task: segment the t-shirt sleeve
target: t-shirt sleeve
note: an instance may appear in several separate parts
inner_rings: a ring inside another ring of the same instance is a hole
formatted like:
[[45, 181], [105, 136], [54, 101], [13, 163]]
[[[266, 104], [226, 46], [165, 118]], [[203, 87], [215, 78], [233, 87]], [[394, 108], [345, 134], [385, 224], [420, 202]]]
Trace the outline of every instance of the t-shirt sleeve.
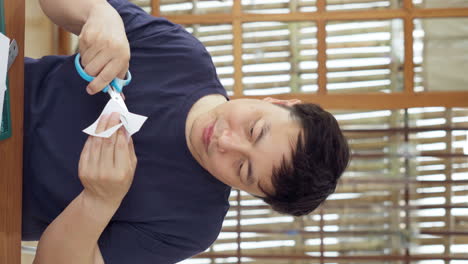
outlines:
[[108, 264], [126, 264], [130, 263], [149, 264], [156, 263], [160, 264], [171, 263], [175, 263], [204, 251], [204, 249], [181, 238], [168, 238], [161, 234], [157, 234], [150, 231], [142, 225], [124, 222], [111, 222], [106, 228], [99, 239], [98, 244], [105, 263]]
[[139, 39], [143, 38], [147, 36], [161, 34], [175, 27], [177, 25], [173, 23], [164, 18], [156, 17], [151, 15], [146, 12], [140, 7], [126, 0], [108, 0], [108, 3], [115, 8], [120, 15], [122, 19], [124, 24], [127, 37], [130, 43]]

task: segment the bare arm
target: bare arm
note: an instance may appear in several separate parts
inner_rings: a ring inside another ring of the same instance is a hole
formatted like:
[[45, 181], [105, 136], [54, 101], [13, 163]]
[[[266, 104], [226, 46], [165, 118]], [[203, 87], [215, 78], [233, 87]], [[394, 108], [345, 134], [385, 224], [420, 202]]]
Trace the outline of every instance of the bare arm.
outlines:
[[[123, 127], [116, 133], [108, 139], [89, 137], [82, 151], [79, 164], [79, 176], [84, 189], [47, 228], [42, 235], [39, 242], [34, 264], [59, 264], [66, 263], [89, 264], [104, 264], [97, 242], [105, 228], [119, 207], [121, 202], [127, 193], [132, 183], [137, 161], [132, 140], [127, 140]], [[102, 116], [98, 124], [97, 133], [101, 132], [119, 123], [119, 115], [115, 113], [110, 116]]]
[[75, 34], [79, 35], [83, 26], [87, 20], [88, 17], [93, 8], [97, 5], [109, 5], [106, 0], [39, 0], [41, 7], [44, 12], [54, 23]]
[[96, 264], [104, 263], [97, 242], [101, 234], [119, 206], [103, 204], [82, 192], [66, 208], [47, 228], [41, 237], [39, 242], [34, 264], [49, 263], [47, 264], [62, 263]]

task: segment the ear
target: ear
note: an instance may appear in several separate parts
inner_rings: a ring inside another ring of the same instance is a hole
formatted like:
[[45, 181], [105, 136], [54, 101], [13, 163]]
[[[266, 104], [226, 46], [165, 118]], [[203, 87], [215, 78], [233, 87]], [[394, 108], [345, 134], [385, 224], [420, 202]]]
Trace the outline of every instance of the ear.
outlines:
[[302, 101], [297, 99], [284, 100], [272, 98], [271, 97], [267, 97], [263, 99], [264, 101], [269, 102], [274, 104], [278, 104], [288, 106], [293, 106], [293, 105], [302, 103]]

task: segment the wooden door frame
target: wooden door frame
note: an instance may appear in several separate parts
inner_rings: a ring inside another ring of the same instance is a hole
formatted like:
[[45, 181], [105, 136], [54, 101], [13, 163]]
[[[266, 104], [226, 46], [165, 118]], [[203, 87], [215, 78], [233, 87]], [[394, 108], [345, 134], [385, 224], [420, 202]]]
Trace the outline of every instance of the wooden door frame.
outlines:
[[21, 261], [21, 233], [22, 191], [23, 125], [24, 87], [24, 42], [25, 20], [25, 0], [4, 0], [4, 5], [6, 29], [6, 33], [9, 38], [17, 41], [19, 48], [19, 55], [8, 73], [11, 111], [11, 123], [12, 135], [10, 138], [0, 141], [0, 263], [19, 264]]

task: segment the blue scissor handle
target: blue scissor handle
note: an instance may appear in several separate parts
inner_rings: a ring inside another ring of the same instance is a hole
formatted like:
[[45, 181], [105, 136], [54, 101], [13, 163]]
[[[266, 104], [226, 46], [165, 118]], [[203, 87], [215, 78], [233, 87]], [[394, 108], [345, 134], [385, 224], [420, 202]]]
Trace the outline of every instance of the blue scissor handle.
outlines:
[[[131, 75], [130, 71], [127, 71], [126, 78], [127, 79], [123, 79], [117, 78], [113, 79], [110, 84], [118, 93], [122, 92], [123, 87], [129, 84], [132, 78]], [[81, 65], [80, 60], [80, 54], [78, 53], [75, 58], [75, 67], [79, 75], [85, 80], [89, 82], [93, 81], [95, 77], [88, 75], [84, 70]], [[103, 89], [103, 92], [107, 92], [109, 88], [109, 85]]]

